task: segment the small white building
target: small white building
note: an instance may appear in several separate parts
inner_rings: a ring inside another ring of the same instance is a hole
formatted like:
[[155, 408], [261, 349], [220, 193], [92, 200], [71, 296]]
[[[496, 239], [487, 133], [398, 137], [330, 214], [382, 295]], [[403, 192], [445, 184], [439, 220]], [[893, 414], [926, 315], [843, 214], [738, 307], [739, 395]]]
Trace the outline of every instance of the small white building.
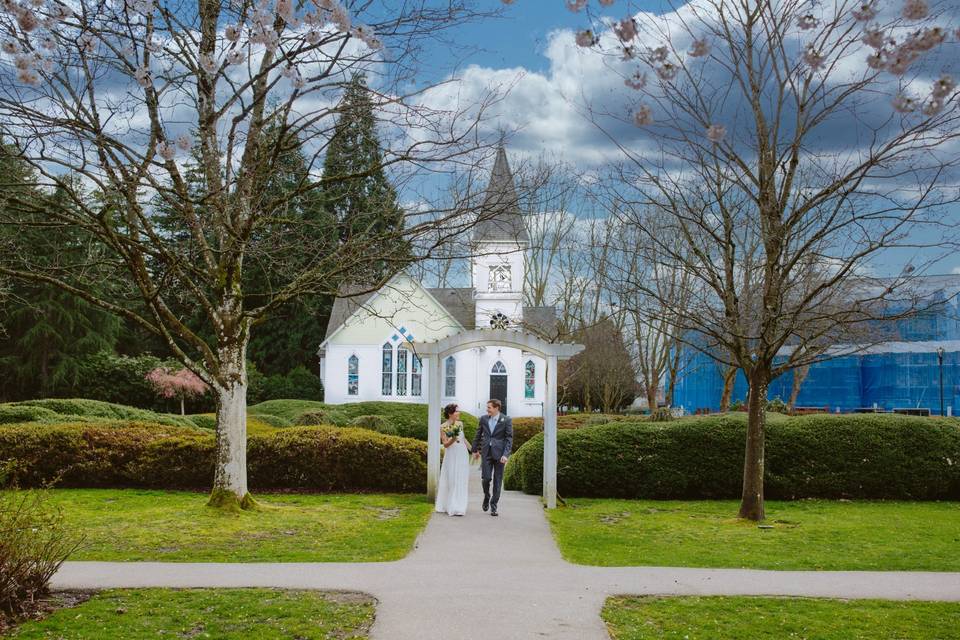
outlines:
[[[378, 292], [359, 296], [344, 295], [335, 300], [325, 338], [319, 352], [326, 403], [335, 404], [375, 400], [426, 403], [427, 378], [436, 373], [428, 370], [414, 351], [412, 342], [437, 340], [464, 331], [479, 328], [517, 328], [549, 338], [556, 332], [556, 308], [523, 306], [523, 289], [529, 238], [517, 202], [516, 188], [503, 146], [498, 151], [483, 205], [483, 214], [473, 233], [472, 286], [463, 288], [427, 288], [406, 273], [399, 274]], [[479, 416], [489, 398], [503, 401], [506, 415], [542, 417], [545, 394], [545, 364], [542, 358], [513, 347], [477, 347], [453, 354], [441, 363], [443, 405], [454, 401], [464, 410]]]

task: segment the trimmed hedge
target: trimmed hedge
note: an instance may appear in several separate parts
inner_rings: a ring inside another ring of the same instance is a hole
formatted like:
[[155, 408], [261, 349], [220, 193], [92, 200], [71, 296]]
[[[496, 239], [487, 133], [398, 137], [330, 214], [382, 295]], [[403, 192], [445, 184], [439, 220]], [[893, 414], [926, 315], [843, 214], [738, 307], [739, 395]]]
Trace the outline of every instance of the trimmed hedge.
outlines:
[[[209, 489], [214, 473], [215, 440], [212, 434], [166, 426], [132, 422], [122, 426], [81, 423], [53, 424], [29, 423], [0, 427], [0, 460], [14, 460], [11, 481], [27, 488], [52, 484], [61, 487], [134, 487], [176, 489]], [[425, 490], [426, 464], [426, 444], [416, 441], [379, 434], [369, 430], [329, 427], [292, 427], [264, 435], [253, 435], [248, 440], [248, 477], [252, 490], [279, 489], [350, 492], [367, 491], [417, 492]]]
[[[0, 404], [0, 424], [8, 424], [16, 422], [38, 421], [51, 423], [58, 422], [82, 422], [102, 418], [146, 422], [184, 427], [196, 426], [189, 417], [170, 414], [163, 414], [124, 405], [97, 400], [83, 399], [40, 399], [23, 401], [12, 403]], [[12, 419], [12, 415], [23, 415], [22, 419], [16, 420]]]
[[[298, 424], [324, 424], [349, 425], [354, 419], [364, 416], [380, 416], [396, 429], [396, 433], [401, 436], [425, 441], [427, 437], [427, 424], [428, 406], [424, 404], [378, 401], [361, 402], [333, 405], [310, 401], [298, 400], [272, 400], [249, 407], [248, 412], [252, 415], [261, 416], [265, 414], [278, 416]], [[461, 419], [464, 425], [466, 435], [472, 439], [476, 432], [478, 421], [476, 417], [466, 412], [461, 412]]]
[[[634, 420], [638, 418], [617, 414], [575, 413], [556, 417], [558, 429], [578, 429], [584, 426], [608, 423], [627, 420]], [[543, 431], [543, 418], [519, 417], [513, 419], [514, 434], [513, 451], [517, 451], [522, 445]]]
[[397, 430], [384, 416], [376, 415], [362, 415], [354, 418], [350, 421], [350, 425], [354, 427], [366, 429], [390, 435], [397, 435]]
[[[820, 414], [795, 417], [767, 416], [765, 497], [776, 499], [825, 498], [943, 500], [960, 500], [960, 423], [954, 420], [896, 416], [855, 415], [837, 416]], [[744, 413], [679, 419], [669, 423], [625, 422], [558, 432], [558, 492], [566, 496], [659, 499], [734, 499], [740, 497], [746, 423]], [[543, 435], [537, 435], [512, 456], [504, 477], [507, 488], [538, 494], [542, 489]]]

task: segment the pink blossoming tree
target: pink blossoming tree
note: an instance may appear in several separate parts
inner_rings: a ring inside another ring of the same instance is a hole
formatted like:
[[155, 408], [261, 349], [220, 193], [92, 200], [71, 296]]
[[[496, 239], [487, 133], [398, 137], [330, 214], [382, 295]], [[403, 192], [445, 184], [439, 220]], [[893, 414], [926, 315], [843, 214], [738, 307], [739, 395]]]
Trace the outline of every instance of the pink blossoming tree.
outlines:
[[160, 397], [171, 399], [176, 398], [180, 400], [181, 415], [185, 415], [185, 399], [199, 397], [203, 395], [209, 390], [209, 386], [194, 373], [185, 368], [172, 372], [168, 368], [158, 367], [147, 374], [145, 378], [154, 388]]

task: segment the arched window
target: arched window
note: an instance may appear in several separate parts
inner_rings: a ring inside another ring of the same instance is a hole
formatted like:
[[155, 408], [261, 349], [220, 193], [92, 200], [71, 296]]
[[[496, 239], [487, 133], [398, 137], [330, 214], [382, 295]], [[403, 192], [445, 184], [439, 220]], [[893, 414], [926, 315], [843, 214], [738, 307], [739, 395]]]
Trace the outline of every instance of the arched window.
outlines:
[[456, 361], [453, 356], [449, 356], [445, 361], [445, 380], [444, 395], [447, 397], [452, 397], [456, 395]]
[[493, 366], [491, 370], [491, 375], [506, 375], [507, 373], [506, 369], [504, 365], [501, 361], [497, 361]]
[[359, 392], [359, 358], [355, 355], [351, 355], [348, 359], [347, 395], [357, 396]]
[[397, 353], [396, 384], [396, 394], [399, 396], [407, 396], [407, 382], [408, 360], [409, 353], [406, 349], [398, 348]]
[[532, 360], [528, 360], [525, 365], [524, 372], [524, 379], [525, 383], [524, 388], [524, 395], [526, 399], [535, 398], [535, 364]]
[[388, 396], [392, 394], [393, 382], [393, 347], [389, 342], [383, 343], [382, 352], [382, 395]]
[[498, 312], [491, 316], [490, 322], [491, 328], [496, 329], [506, 329], [509, 325], [509, 320], [505, 314]]
[[414, 354], [412, 358], [411, 377], [411, 396], [422, 396], [422, 362], [420, 357]]

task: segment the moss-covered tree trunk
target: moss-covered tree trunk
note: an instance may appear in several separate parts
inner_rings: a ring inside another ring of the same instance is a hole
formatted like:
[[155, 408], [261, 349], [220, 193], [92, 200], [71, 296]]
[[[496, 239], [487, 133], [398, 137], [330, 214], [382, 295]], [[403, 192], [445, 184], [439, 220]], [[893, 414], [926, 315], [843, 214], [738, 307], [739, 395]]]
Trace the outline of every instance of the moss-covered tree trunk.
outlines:
[[230, 510], [254, 508], [255, 504], [248, 491], [246, 458], [247, 452], [247, 400], [246, 339], [240, 339], [219, 349], [221, 373], [213, 387], [216, 400], [216, 450], [215, 477], [209, 505]]
[[749, 374], [750, 388], [748, 396], [748, 419], [743, 476], [742, 498], [738, 517], [755, 521], [763, 520], [765, 516], [764, 503], [764, 473], [766, 402], [769, 377], [766, 371], [756, 369]]

